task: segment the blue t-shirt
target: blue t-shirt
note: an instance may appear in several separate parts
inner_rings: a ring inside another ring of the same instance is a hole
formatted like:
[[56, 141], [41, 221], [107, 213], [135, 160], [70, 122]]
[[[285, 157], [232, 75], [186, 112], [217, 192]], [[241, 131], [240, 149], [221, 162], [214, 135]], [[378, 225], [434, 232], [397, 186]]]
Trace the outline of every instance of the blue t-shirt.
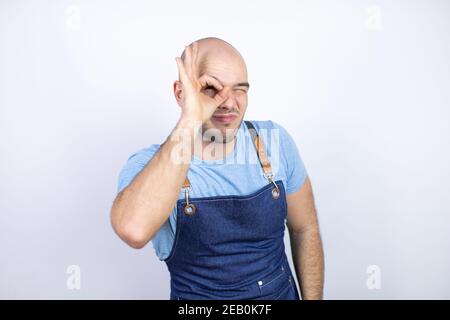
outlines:
[[[217, 160], [202, 160], [193, 154], [188, 174], [191, 187], [189, 194], [191, 198], [231, 195], [249, 195], [266, 185], [268, 181], [264, 176], [249, 130], [243, 120], [236, 135], [236, 143], [233, 151], [223, 159]], [[304, 184], [307, 173], [294, 141], [287, 131], [280, 125], [272, 121], [251, 121], [263, 140], [268, 158], [271, 164], [275, 180], [282, 180], [287, 194], [295, 192]], [[119, 175], [118, 192], [124, 189], [145, 166], [158, 150], [160, 145], [154, 144], [131, 155]], [[177, 214], [176, 204], [168, 219], [152, 239], [152, 243], [159, 259], [163, 260], [169, 256], [175, 239]], [[181, 190], [178, 199], [184, 198], [184, 191]]]

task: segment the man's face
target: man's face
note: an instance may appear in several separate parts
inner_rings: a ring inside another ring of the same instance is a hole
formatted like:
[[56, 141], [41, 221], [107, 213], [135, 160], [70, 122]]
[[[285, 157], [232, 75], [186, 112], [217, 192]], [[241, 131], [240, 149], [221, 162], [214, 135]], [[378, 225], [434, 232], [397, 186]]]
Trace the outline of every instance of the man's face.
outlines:
[[223, 85], [223, 89], [218, 92], [213, 88], [203, 88], [203, 93], [213, 97], [217, 93], [226, 100], [216, 109], [211, 118], [204, 123], [203, 128], [206, 138], [215, 132], [220, 131], [225, 143], [232, 140], [243, 119], [248, 103], [248, 93], [249, 87], [246, 66], [241, 56], [232, 52], [221, 52], [219, 49], [208, 53], [207, 57], [199, 68], [200, 77], [206, 74], [217, 79]]

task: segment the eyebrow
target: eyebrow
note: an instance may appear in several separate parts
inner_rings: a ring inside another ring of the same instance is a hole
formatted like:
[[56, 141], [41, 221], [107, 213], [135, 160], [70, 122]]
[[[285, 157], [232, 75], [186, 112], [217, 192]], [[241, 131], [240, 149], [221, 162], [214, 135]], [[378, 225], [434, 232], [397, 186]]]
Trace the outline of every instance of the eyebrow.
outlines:
[[241, 87], [241, 86], [249, 88], [250, 86], [251, 85], [247, 82], [242, 82], [237, 84], [236, 83], [235, 87]]
[[[245, 87], [249, 88], [250, 86], [251, 85], [247, 82], [241, 82], [236, 84], [232, 87]], [[221, 81], [216, 77], [212, 75], [209, 74], [207, 75], [215, 79], [219, 82], [222, 83], [222, 81]]]

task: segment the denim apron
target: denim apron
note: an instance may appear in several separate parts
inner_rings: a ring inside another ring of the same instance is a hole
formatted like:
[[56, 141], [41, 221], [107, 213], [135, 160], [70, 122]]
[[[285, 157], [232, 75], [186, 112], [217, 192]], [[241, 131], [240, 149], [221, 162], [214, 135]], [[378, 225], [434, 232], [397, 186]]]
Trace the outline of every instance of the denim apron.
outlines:
[[166, 261], [171, 277], [171, 293], [169, 297], [173, 300], [216, 299], [225, 300], [229, 299], [238, 300], [245, 299], [298, 300], [299, 296], [285, 252], [284, 240], [285, 220], [287, 216], [287, 206], [285, 190], [282, 180], [273, 180], [272, 170], [261, 139], [251, 122], [246, 121], [265, 176], [268, 180], [268, 184], [250, 195], [238, 196], [189, 197], [190, 182], [187, 177], [183, 186], [185, 198], [177, 201], [177, 225], [173, 247]]

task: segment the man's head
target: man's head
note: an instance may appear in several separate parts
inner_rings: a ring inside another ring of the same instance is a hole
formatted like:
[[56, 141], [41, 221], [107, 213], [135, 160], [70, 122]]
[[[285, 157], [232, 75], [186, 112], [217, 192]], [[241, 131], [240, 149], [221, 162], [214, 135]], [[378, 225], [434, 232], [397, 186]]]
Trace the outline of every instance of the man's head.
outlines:
[[[219, 92], [213, 88], [203, 88], [202, 92], [207, 95], [212, 96], [218, 94], [226, 99], [217, 108], [210, 119], [205, 122], [203, 126], [203, 132], [212, 129], [220, 130], [221, 134], [225, 138], [225, 142], [232, 140], [237, 129], [238, 129], [246, 111], [248, 100], [248, 91], [249, 87], [246, 64], [240, 53], [232, 46], [223, 40], [216, 38], [206, 38], [195, 41], [198, 43], [198, 78], [206, 74], [218, 80], [224, 88]], [[178, 103], [182, 107], [183, 102], [182, 97], [182, 86], [179, 80], [174, 82], [174, 93]], [[184, 61], [185, 55], [184, 50], [181, 57]]]

